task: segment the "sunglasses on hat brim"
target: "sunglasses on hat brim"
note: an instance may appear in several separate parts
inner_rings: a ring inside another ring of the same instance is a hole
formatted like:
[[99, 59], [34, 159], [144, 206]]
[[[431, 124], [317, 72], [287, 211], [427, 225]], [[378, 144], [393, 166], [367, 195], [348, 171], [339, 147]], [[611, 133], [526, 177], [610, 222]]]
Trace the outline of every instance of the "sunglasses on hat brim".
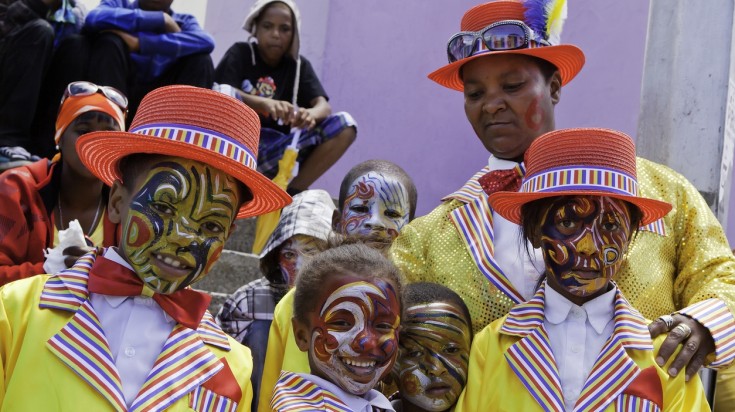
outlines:
[[60, 107], [61, 107], [66, 99], [73, 96], [75, 97], [82, 96], [90, 96], [96, 93], [101, 93], [109, 100], [121, 108], [123, 113], [127, 113], [128, 99], [124, 94], [115, 88], [110, 86], [100, 86], [90, 82], [84, 81], [77, 81], [69, 84], [66, 88], [61, 100]]
[[487, 51], [501, 51], [550, 46], [548, 42], [536, 33], [524, 23], [518, 20], [505, 20], [493, 23], [478, 31], [470, 32], [460, 32], [452, 36], [447, 43], [447, 56], [450, 63]]

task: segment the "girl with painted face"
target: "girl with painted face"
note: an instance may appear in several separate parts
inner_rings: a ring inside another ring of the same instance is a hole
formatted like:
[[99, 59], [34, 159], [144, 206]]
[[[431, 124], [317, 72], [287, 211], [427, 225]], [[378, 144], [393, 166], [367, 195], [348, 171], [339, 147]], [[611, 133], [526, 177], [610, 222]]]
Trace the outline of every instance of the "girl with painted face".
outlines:
[[403, 227], [414, 217], [417, 199], [417, 193], [412, 178], [401, 168], [392, 162], [383, 160], [368, 160], [353, 167], [344, 177], [340, 187], [339, 203], [341, 210], [334, 223], [335, 229], [339, 233], [377, 239], [391, 243], [398, 235]]
[[292, 323], [296, 343], [301, 351], [308, 352], [310, 373], [296, 373], [283, 371], [275, 386], [270, 404], [271, 410], [286, 411], [299, 405], [311, 405], [313, 410], [346, 411], [394, 411], [386, 396], [373, 389], [379, 381], [389, 374], [397, 356], [401, 305], [401, 285], [400, 274], [393, 264], [377, 251], [363, 244], [340, 245], [317, 255], [305, 265], [296, 282]]
[[403, 296], [404, 312], [402, 317], [399, 344], [399, 356], [394, 366], [392, 375], [400, 391], [392, 397], [392, 404], [398, 412], [438, 412], [449, 411], [457, 400], [466, 383], [472, 334], [470, 314], [465, 304], [457, 294], [444, 286], [436, 283], [420, 282], [406, 285]]
[[[83, 165], [79, 158], [75, 145], [80, 136], [93, 131], [119, 131], [124, 129], [127, 98], [114, 88], [83, 82], [75, 82], [68, 85], [57, 114], [55, 139], [59, 152], [52, 160], [42, 159], [31, 164], [7, 171], [0, 176], [0, 206], [3, 230], [0, 236], [0, 285], [19, 279], [46, 272], [44, 249], [59, 246], [59, 231], [67, 229], [71, 221], [78, 220], [85, 234], [95, 246], [116, 246], [116, 225], [109, 220], [106, 206], [109, 188]], [[75, 247], [63, 252], [66, 257], [65, 268], [71, 266], [85, 250]]]
[[519, 192], [497, 192], [488, 197], [491, 207], [509, 221], [521, 225], [524, 238], [542, 251], [545, 267], [538, 290], [532, 299], [513, 308], [509, 314], [486, 327], [474, 339], [469, 362], [469, 380], [457, 404], [456, 411], [477, 411], [491, 405], [498, 410], [610, 411], [614, 410], [681, 411], [709, 410], [698, 375], [687, 381], [683, 373], [670, 378], [666, 367], [656, 364], [655, 354], [665, 338], [652, 340], [647, 326], [650, 322], [628, 303], [613, 279], [625, 262], [624, 257], [637, 227], [654, 223], [671, 210], [670, 204], [640, 196], [637, 183], [635, 149], [631, 138], [620, 132], [602, 129], [569, 129], [546, 133], [533, 142], [525, 155], [526, 175]]

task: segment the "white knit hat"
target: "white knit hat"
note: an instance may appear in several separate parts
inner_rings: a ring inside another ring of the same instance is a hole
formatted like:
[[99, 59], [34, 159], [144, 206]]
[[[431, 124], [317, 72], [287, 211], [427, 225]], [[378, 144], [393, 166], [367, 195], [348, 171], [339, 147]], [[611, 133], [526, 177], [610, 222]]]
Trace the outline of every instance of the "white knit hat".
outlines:
[[279, 2], [285, 4], [291, 9], [295, 22], [295, 26], [293, 29], [293, 37], [291, 47], [289, 51], [294, 60], [299, 60], [299, 55], [300, 37], [299, 32], [300, 24], [300, 13], [298, 8], [293, 0], [257, 0], [251, 7], [242, 27], [252, 35], [254, 34], [255, 22], [263, 9], [271, 3]]

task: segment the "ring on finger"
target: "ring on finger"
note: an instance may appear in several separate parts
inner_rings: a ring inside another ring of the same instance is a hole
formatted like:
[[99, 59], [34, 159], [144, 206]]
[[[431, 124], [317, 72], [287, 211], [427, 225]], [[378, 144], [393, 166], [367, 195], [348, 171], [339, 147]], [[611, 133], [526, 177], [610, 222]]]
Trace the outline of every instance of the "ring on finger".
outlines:
[[692, 331], [691, 327], [685, 324], [681, 323], [674, 328], [674, 331], [678, 329], [685, 339], [689, 337], [691, 335]]
[[658, 319], [662, 320], [665, 324], [668, 332], [669, 331], [672, 329], [672, 328], [674, 321], [673, 317], [670, 315], [663, 315], [658, 318]]

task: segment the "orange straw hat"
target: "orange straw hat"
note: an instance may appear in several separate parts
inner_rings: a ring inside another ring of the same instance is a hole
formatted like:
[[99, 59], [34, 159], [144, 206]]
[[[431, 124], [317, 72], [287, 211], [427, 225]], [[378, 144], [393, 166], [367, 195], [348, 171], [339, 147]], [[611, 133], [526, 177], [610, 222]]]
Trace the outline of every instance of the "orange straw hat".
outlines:
[[526, 175], [518, 192], [500, 191], [489, 196], [489, 203], [492, 209], [508, 220], [521, 225], [521, 207], [525, 204], [539, 199], [560, 196], [581, 196], [588, 195], [612, 197], [626, 201], [638, 207], [642, 213], [642, 226], [649, 224], [665, 216], [673, 208], [670, 204], [662, 201], [640, 197], [637, 180], [635, 146], [631, 138], [622, 132], [605, 129], [582, 128], [551, 131], [537, 138], [525, 153]]
[[[483, 56], [506, 54], [527, 55], [542, 59], [554, 65], [559, 71], [563, 85], [572, 80], [579, 72], [584, 65], [585, 59], [583, 52], [577, 46], [556, 44], [566, 12], [566, 0], [533, 1], [511, 0], [501, 0], [478, 5], [468, 10], [462, 18], [460, 31], [465, 32], [476, 32], [492, 24], [504, 21], [518, 21], [522, 22], [551, 45], [535, 44], [530, 44], [525, 48], [498, 51], [488, 50], [482, 45], [483, 41], [477, 41], [469, 57], [464, 58], [450, 63], [429, 74], [429, 78], [441, 85], [462, 92], [464, 87], [460, 74], [460, 70], [463, 65], [470, 61]], [[541, 30], [534, 30], [530, 20], [538, 21], [540, 19], [552, 19], [546, 21]], [[538, 10], [539, 7], [547, 7], [547, 10]], [[535, 9], [528, 10], [526, 4]]]
[[242, 102], [219, 92], [195, 87], [178, 85], [159, 88], [146, 95], [142, 101], [133, 121], [129, 132], [104, 131], [85, 134], [77, 140], [77, 151], [81, 160], [90, 171], [108, 185], [121, 178], [119, 163], [121, 159], [129, 155], [143, 153], [167, 155], [200, 161], [224, 172], [240, 181], [250, 189], [254, 198], [241, 206], [237, 218], [251, 217], [281, 208], [291, 202], [290, 196], [269, 179], [257, 171], [257, 158], [260, 124], [257, 114]]

